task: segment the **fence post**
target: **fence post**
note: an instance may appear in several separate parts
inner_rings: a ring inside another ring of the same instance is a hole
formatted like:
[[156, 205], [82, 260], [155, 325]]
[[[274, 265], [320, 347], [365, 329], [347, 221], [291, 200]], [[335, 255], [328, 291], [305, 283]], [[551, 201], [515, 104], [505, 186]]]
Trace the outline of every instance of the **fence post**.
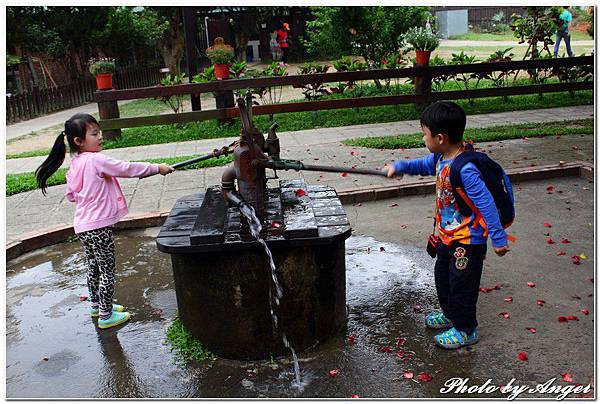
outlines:
[[[98, 102], [98, 106], [99, 114], [101, 120], [119, 118], [120, 116], [117, 100], [111, 101]], [[113, 139], [121, 137], [121, 129], [115, 129], [111, 130], [103, 131], [103, 137], [106, 137], [108, 139]], [[98, 92], [103, 91], [112, 91], [110, 90], [98, 90]]]
[[430, 103], [430, 99], [429, 97], [431, 93], [432, 78], [428, 68], [428, 64], [423, 64], [415, 63], [415, 67], [423, 67], [423, 74], [415, 77], [415, 95], [421, 95], [425, 97], [425, 101], [416, 103], [417, 109], [421, 111], [427, 107]]
[[[233, 90], [214, 92], [216, 104], [217, 109], [234, 107], [235, 105], [233, 94]], [[230, 118], [220, 118], [219, 120], [220, 124], [232, 124], [234, 119]]]

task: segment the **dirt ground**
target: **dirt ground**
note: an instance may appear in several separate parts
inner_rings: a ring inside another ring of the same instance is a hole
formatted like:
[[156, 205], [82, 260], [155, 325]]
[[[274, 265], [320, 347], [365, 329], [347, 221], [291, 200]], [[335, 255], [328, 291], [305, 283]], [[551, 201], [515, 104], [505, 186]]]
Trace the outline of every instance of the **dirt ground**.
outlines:
[[[480, 343], [464, 349], [449, 352], [433, 346], [434, 331], [423, 327], [423, 314], [437, 308], [432, 270], [433, 262], [423, 249], [430, 228], [433, 195], [416, 196], [345, 206], [354, 234], [346, 243], [346, 300], [349, 315], [346, 332], [298, 355], [305, 388], [300, 391], [292, 386], [294, 375], [289, 357], [252, 361], [223, 360], [185, 366], [175, 363], [173, 353], [165, 342], [165, 331], [175, 317], [177, 306], [169, 256], [155, 250], [156, 228], [118, 234], [116, 299], [134, 313], [131, 321], [115, 329], [99, 330], [89, 317], [87, 303], [79, 298], [87, 294], [85, 277], [86, 265], [79, 243], [65, 243], [33, 252], [7, 263], [7, 288], [6, 389], [8, 398], [214, 397], [290, 397], [349, 398], [355, 394], [364, 398], [507, 398], [502, 393], [444, 394], [440, 390], [454, 377], [468, 378], [469, 386], [484, 384], [489, 378], [493, 386], [512, 384], [530, 388], [549, 381], [555, 386], [589, 385], [595, 376], [594, 325], [594, 186], [588, 181], [573, 177], [515, 184], [517, 219], [509, 231], [519, 238], [507, 256], [501, 258], [488, 251], [481, 285], [486, 293], [479, 294], [478, 311]], [[519, 397], [554, 399], [558, 394], [525, 393]], [[560, 316], [577, 316], [570, 322], [557, 321]], [[572, 257], [583, 254], [579, 265], [572, 264]], [[432, 377], [430, 381], [418, 380], [423, 373]], [[528, 355], [527, 361], [517, 358], [522, 351]], [[332, 378], [330, 371], [336, 369], [338, 373]]]

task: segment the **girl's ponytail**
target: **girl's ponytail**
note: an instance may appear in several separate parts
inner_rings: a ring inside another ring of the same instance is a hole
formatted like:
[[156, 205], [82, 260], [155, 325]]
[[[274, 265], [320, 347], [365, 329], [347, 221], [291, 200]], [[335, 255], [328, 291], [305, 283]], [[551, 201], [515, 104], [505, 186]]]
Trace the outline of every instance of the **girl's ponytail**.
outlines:
[[79, 148], [75, 141], [77, 138], [84, 143], [86, 137], [87, 127], [92, 125], [100, 127], [97, 121], [93, 116], [88, 114], [78, 113], [65, 122], [65, 129], [57, 138], [48, 157], [37, 169], [35, 173], [38, 187], [41, 188], [43, 194], [46, 195], [47, 181], [60, 167], [64, 161], [66, 152], [65, 138], [71, 153], [78, 152]]
[[64, 130], [56, 139], [49, 155], [43, 163], [36, 169], [35, 173], [38, 187], [41, 188], [43, 194], [46, 195], [47, 181], [60, 167], [64, 161], [66, 153], [65, 136]]

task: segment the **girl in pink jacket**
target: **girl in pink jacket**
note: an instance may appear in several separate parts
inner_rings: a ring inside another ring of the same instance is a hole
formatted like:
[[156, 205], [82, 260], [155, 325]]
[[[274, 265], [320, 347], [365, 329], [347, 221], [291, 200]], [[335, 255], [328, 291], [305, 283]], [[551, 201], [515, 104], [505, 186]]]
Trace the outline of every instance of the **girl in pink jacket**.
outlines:
[[91, 304], [91, 317], [99, 317], [98, 324], [99, 328], [110, 328], [126, 321], [131, 317], [122, 305], [113, 304], [115, 273], [114, 242], [112, 226], [128, 214], [127, 205], [117, 177], [143, 177], [159, 173], [165, 175], [175, 170], [166, 164], [132, 163], [113, 159], [101, 153], [103, 136], [98, 123], [94, 117], [88, 114], [76, 114], [65, 122], [65, 129], [57, 138], [48, 157], [36, 171], [37, 184], [45, 195], [49, 177], [56, 172], [63, 162], [66, 154], [65, 137], [69, 145], [72, 161], [66, 176], [67, 182], [67, 199], [76, 204], [74, 219], [74, 229], [82, 243], [88, 266], [87, 280]]

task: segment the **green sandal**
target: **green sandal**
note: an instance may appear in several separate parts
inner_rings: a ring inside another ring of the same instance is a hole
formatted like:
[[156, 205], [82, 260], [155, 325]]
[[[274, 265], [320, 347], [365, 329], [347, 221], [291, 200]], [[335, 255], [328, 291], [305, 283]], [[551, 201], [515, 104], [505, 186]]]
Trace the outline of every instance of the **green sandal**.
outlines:
[[434, 340], [437, 345], [443, 348], [450, 349], [455, 349], [474, 344], [478, 342], [478, 334], [476, 329], [469, 335], [452, 327], [452, 328], [442, 333], [435, 336]]
[[425, 323], [428, 328], [439, 329], [451, 327], [453, 326], [452, 322], [441, 312], [434, 312], [429, 314], [425, 318]]
[[[117, 304], [113, 304], [112, 312], [121, 312], [125, 311], [125, 310], [124, 306]], [[93, 309], [92, 307], [90, 310], [90, 316], [94, 318], [99, 317], [99, 308]]]

